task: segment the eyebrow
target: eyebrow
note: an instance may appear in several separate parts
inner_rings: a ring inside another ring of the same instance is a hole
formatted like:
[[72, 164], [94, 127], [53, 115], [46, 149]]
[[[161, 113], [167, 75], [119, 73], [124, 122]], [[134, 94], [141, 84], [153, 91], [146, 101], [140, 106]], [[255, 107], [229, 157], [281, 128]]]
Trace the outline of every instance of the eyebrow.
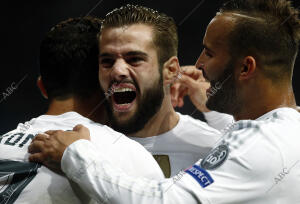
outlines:
[[[138, 56], [148, 57], [148, 54], [144, 52], [140, 51], [132, 51], [128, 52], [122, 55], [125, 57], [135, 56], [139, 55]], [[115, 55], [113, 54], [107, 53], [103, 53], [98, 56], [100, 57], [115, 57]]]
[[99, 59], [101, 57], [113, 57], [115, 55], [107, 53], [103, 53], [99, 55]]
[[148, 57], [148, 54], [144, 52], [140, 51], [132, 51], [127, 53], [123, 56], [133, 56], [140, 55], [138, 56]]

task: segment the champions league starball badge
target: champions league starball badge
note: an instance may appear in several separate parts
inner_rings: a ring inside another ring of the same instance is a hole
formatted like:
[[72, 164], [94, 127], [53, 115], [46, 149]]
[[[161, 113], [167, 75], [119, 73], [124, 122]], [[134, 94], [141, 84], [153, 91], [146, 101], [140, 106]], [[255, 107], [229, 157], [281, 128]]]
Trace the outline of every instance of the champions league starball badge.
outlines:
[[219, 167], [225, 162], [227, 158], [229, 153], [229, 149], [227, 145], [221, 145], [211, 150], [211, 151], [208, 156], [205, 157], [201, 162], [200, 166], [205, 169], [208, 170], [213, 170]]

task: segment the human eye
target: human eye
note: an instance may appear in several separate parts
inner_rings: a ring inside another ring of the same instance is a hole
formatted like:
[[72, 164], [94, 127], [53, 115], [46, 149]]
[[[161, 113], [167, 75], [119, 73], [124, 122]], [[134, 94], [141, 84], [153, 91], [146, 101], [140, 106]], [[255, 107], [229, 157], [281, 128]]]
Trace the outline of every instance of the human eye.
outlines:
[[108, 68], [112, 67], [115, 61], [114, 59], [110, 58], [100, 58], [99, 63], [102, 67], [107, 68]]
[[204, 54], [208, 57], [213, 57], [213, 56], [209, 51], [205, 49], [204, 52]]
[[137, 66], [138, 65], [144, 61], [145, 61], [144, 58], [137, 56], [132, 56], [134, 57], [130, 57], [127, 59], [126, 60], [127, 63], [133, 66]]

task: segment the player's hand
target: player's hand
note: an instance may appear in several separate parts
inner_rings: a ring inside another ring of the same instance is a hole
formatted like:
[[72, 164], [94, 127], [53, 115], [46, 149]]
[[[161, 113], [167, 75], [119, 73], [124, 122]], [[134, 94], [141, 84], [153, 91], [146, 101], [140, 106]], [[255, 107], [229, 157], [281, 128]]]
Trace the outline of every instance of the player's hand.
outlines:
[[184, 104], [184, 98], [187, 94], [189, 96], [192, 102], [198, 110], [203, 111], [201, 112], [206, 112], [211, 111], [205, 106], [207, 99], [206, 90], [208, 89], [210, 85], [205, 79], [203, 76], [202, 71], [197, 69], [195, 66], [183, 66], [182, 69], [181, 76], [175, 81], [171, 87], [171, 95], [172, 103], [173, 107], [182, 107]]
[[73, 128], [73, 131], [51, 130], [44, 133], [46, 134], [38, 134], [33, 140], [28, 148], [28, 152], [30, 153], [29, 161], [41, 163], [50, 169], [59, 173], [61, 173], [61, 167], [60, 163], [64, 152], [66, 148], [74, 142], [80, 139], [85, 139], [90, 140], [90, 135], [88, 129], [82, 125], [78, 125]]

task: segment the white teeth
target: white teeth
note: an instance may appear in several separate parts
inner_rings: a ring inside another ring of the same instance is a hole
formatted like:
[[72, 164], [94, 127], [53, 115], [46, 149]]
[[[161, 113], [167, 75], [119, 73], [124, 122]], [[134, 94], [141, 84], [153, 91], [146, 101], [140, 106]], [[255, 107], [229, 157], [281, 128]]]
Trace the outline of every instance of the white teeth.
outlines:
[[115, 87], [114, 92], [122, 92], [131, 91], [135, 91], [133, 89], [129, 88], [116, 88]]
[[121, 106], [127, 105], [130, 105], [130, 103], [125, 103], [123, 104], [117, 104]]

